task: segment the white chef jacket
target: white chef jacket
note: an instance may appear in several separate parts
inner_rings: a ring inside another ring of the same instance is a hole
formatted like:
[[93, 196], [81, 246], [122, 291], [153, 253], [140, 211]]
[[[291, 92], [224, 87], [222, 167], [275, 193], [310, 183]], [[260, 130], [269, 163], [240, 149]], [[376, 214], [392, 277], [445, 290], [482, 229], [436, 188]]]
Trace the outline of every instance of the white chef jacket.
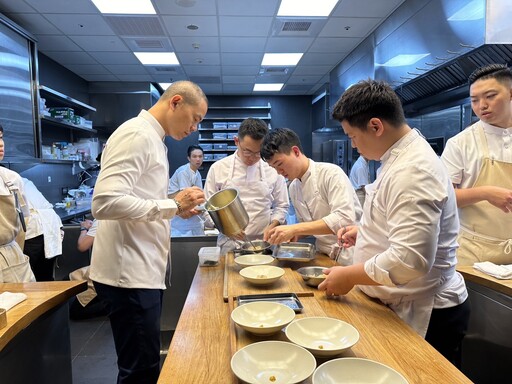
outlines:
[[177, 208], [173, 200], [167, 198], [169, 178], [167, 150], [163, 140], [165, 133], [158, 121], [147, 111], [143, 110], [138, 116], [124, 123], [110, 136], [102, 155], [102, 167], [95, 186], [92, 204], [92, 214], [99, 222], [92, 254], [90, 278], [101, 283], [117, 287], [134, 288], [165, 289], [165, 277], [170, 245], [169, 228], [169, 220], [175, 215]]
[[462, 188], [469, 188], [473, 186], [480, 172], [484, 155], [484, 151], [479, 144], [477, 129], [481, 126], [483, 128], [487, 142], [490, 157], [495, 160], [512, 163], [512, 127], [505, 129], [493, 126], [482, 121], [478, 121], [455, 136], [449, 139], [443, 152], [441, 158], [447, 169], [452, 183]]
[[62, 222], [60, 218], [53, 209], [53, 205], [49, 203], [33, 183], [33, 182], [23, 177], [25, 194], [31, 215], [27, 225], [26, 240], [34, 238], [43, 234], [44, 242], [44, 248], [45, 258], [49, 259], [62, 254], [62, 239], [61, 234]]
[[[199, 171], [194, 171], [190, 168], [190, 164], [188, 163], [179, 167], [174, 173], [170, 179], [169, 184], [169, 195], [171, 195], [189, 187], [196, 186], [202, 189], [203, 188], [201, 176]], [[191, 236], [204, 235], [204, 223], [199, 214], [186, 219], [184, 219], [178, 216], [173, 217], [171, 221], [171, 234], [174, 236]]]
[[369, 163], [363, 156], [359, 156], [359, 157], [353, 165], [350, 171], [349, 178], [353, 186], [356, 190], [361, 188], [370, 183]]
[[[264, 229], [275, 219], [282, 225], [285, 221], [289, 206], [289, 199], [285, 179], [264, 161], [260, 159], [257, 163], [251, 166], [245, 165], [236, 152], [234, 154], [217, 161], [210, 167], [205, 184], [205, 194], [208, 199], [215, 193], [225, 188], [232, 187], [238, 189], [240, 198], [249, 216], [249, 223], [245, 231], [246, 235], [252, 239], [262, 239]], [[257, 205], [253, 199], [257, 198], [261, 201]]]
[[445, 168], [430, 146], [416, 130], [412, 130], [391, 147], [382, 157], [382, 169], [375, 182], [366, 187], [367, 191], [363, 214], [354, 252], [354, 263], [363, 262], [365, 271], [371, 279], [383, 286], [359, 286], [365, 293], [382, 301], [389, 306], [421, 335], [425, 336], [432, 308], [447, 308], [463, 303], [468, 296], [463, 278], [455, 269], [457, 261], [455, 254], [459, 229], [458, 217], [454, 190]]
[[361, 217], [362, 209], [354, 189], [344, 171], [338, 166], [330, 163], [316, 162], [309, 158], [309, 167], [301, 179], [294, 179], [290, 184], [289, 189], [290, 197], [295, 208], [296, 214], [299, 222], [310, 222], [322, 219], [334, 234], [330, 235], [316, 235], [316, 249], [326, 254], [330, 253], [332, 245], [337, 243], [336, 233], [344, 226], [357, 224]]

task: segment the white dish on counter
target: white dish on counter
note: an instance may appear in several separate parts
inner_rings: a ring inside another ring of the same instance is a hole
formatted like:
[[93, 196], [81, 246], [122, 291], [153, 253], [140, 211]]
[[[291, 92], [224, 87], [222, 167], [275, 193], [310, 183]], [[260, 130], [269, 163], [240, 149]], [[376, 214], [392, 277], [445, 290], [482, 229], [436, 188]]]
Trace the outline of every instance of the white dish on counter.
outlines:
[[358, 358], [338, 358], [322, 364], [314, 372], [312, 380], [312, 384], [350, 384], [354, 383], [363, 384], [408, 384], [408, 381], [399, 373], [390, 367], [378, 362], [366, 359]]
[[262, 301], [249, 303], [236, 307], [231, 314], [231, 319], [239, 326], [245, 330], [254, 334], [263, 335], [268, 335], [276, 333], [293, 321], [295, 317], [295, 312], [292, 308], [280, 303], [268, 301]]
[[255, 266], [244, 267], [239, 273], [245, 280], [253, 284], [258, 285], [268, 285], [273, 283], [280, 279], [284, 275], [285, 271], [281, 268], [276, 266], [266, 265], [253, 265]]
[[257, 254], [247, 254], [249, 255], [244, 255], [236, 257], [234, 258], [235, 263], [241, 266], [242, 266], [265, 265], [270, 264], [274, 261], [274, 257], [270, 256], [271, 255]]
[[254, 384], [292, 384], [299, 383], [309, 378], [316, 368], [316, 361], [313, 355], [305, 349], [301, 347], [291, 343], [279, 341], [264, 341], [250, 344], [236, 352], [231, 359], [231, 369], [237, 377], [247, 383]]

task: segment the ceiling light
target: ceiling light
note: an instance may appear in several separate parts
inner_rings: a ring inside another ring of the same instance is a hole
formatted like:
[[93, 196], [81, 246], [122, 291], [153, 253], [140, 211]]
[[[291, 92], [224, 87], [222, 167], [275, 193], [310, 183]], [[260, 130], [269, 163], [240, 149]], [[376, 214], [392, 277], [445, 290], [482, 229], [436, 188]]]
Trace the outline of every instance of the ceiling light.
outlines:
[[101, 13], [106, 14], [157, 14], [150, 0], [91, 0]]
[[284, 85], [284, 83], [269, 83], [267, 84], [254, 84], [253, 92], [254, 91], [280, 91]]
[[134, 52], [134, 54], [143, 65], [179, 65], [179, 62], [175, 53], [173, 52]]
[[277, 16], [286, 16], [321, 17], [325, 17], [329, 16], [331, 12], [339, 0], [317, 0], [313, 1], [309, 0], [282, 0], [280, 7], [278, 11]]
[[265, 53], [261, 65], [264, 66], [295, 66], [300, 60], [303, 54], [304, 53]]
[[390, 59], [386, 62], [382, 64], [375, 63], [376, 66], [389, 67], [394, 67], [405, 66], [414, 64], [423, 58], [430, 55], [428, 52], [424, 54], [401, 54], [397, 55]]

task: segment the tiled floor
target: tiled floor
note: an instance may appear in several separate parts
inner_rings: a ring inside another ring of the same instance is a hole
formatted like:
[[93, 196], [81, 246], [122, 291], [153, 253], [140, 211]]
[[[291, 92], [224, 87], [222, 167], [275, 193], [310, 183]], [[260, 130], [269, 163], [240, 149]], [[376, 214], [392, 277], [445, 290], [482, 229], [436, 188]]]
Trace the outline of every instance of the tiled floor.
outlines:
[[[107, 317], [100, 317], [91, 319], [78, 321], [70, 320], [71, 352], [72, 358], [73, 384], [112, 384], [116, 383], [117, 373], [116, 354], [109, 321]], [[161, 333], [161, 364], [164, 361], [172, 335], [172, 331], [166, 331]]]

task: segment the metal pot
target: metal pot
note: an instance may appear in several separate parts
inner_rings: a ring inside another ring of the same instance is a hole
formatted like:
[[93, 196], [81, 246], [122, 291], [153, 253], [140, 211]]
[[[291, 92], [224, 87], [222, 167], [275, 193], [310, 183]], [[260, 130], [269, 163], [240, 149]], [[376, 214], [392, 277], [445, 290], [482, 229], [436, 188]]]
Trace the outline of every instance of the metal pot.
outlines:
[[252, 254], [256, 253], [271, 254], [272, 252], [271, 248], [272, 246], [271, 244], [265, 241], [261, 240], [254, 240], [250, 242], [245, 242], [241, 247], [241, 254]]
[[205, 204], [205, 207], [219, 231], [226, 236], [232, 237], [243, 231], [247, 226], [249, 222], [249, 216], [240, 199], [238, 190], [232, 188], [228, 188], [220, 191], [211, 196]]

